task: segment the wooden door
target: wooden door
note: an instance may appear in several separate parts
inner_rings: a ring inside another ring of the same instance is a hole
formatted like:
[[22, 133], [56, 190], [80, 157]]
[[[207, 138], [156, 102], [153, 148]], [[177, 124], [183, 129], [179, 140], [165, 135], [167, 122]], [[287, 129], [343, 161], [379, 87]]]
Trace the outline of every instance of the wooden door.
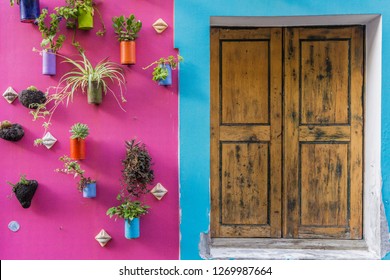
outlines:
[[211, 223], [211, 237], [274, 237], [297, 238], [333, 238], [356, 239], [362, 238], [363, 108], [363, 77], [364, 27], [340, 27], [336, 28], [261, 28], [239, 29], [211, 28]]
[[285, 60], [284, 75], [284, 190], [283, 199], [285, 207], [284, 212], [283, 236], [294, 238], [325, 238], [362, 239], [363, 136], [363, 77], [364, 27], [338, 28], [288, 28], [284, 30], [284, 56]]
[[212, 29], [211, 38], [211, 176], [212, 221], [211, 228], [212, 236], [227, 237], [281, 237], [281, 189], [282, 177], [281, 173], [282, 119], [281, 79], [282, 69], [282, 30], [278, 28], [272, 29]]

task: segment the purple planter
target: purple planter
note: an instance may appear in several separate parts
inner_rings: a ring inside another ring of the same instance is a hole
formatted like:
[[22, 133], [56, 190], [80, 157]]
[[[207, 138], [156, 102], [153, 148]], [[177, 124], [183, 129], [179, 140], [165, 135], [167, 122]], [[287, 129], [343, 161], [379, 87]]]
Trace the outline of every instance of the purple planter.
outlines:
[[42, 73], [45, 75], [56, 75], [56, 54], [51, 52], [52, 51], [43, 51], [42, 54], [43, 61], [42, 66]]

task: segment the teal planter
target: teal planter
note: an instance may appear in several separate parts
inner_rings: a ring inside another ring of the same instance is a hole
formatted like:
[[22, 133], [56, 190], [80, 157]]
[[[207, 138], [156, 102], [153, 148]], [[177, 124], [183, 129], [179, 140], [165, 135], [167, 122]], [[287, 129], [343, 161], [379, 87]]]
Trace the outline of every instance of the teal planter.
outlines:
[[96, 197], [96, 182], [92, 183], [86, 184], [86, 187], [83, 188], [83, 197], [86, 198], [92, 198]]
[[125, 222], [125, 237], [128, 239], [132, 239], [139, 238], [140, 234], [140, 223], [139, 218], [135, 218], [131, 220], [130, 219], [126, 219]]

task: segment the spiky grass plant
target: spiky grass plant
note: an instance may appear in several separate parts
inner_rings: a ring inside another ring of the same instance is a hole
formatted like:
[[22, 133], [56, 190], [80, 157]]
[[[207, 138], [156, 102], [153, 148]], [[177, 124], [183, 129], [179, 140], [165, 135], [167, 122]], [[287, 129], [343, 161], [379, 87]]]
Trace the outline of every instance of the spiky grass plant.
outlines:
[[75, 67], [71, 71], [64, 74], [61, 78], [59, 84], [59, 88], [61, 88], [61, 92], [70, 92], [66, 100], [73, 99], [73, 94], [80, 89], [84, 94], [92, 84], [94, 82], [101, 85], [104, 93], [111, 92], [122, 110], [124, 110], [121, 105], [118, 98], [113, 90], [108, 85], [106, 81], [117, 82], [120, 90], [120, 98], [122, 102], [127, 102], [123, 95], [123, 89], [126, 83], [123, 68], [118, 64], [107, 59], [104, 59], [97, 63], [95, 68], [83, 52], [80, 52], [82, 60], [75, 60], [65, 57], [63, 63], [68, 63]]
[[[89, 87], [94, 83], [102, 87], [103, 94], [111, 93], [117, 102], [120, 108], [125, 111], [120, 102], [127, 102], [123, 95], [123, 92], [126, 86], [125, 74], [123, 68], [118, 64], [107, 59], [103, 59], [94, 66], [92, 64], [86, 56], [84, 52], [80, 52], [81, 59], [77, 60], [74, 60], [65, 56], [57, 54], [64, 59], [61, 63], [67, 63], [73, 66], [73, 69], [62, 76], [56, 89], [54, 94], [48, 95], [47, 100], [44, 104], [39, 105], [38, 108], [31, 112], [34, 120], [39, 118], [48, 119], [43, 125], [46, 133], [48, 128], [51, 124], [52, 117], [55, 111], [61, 103], [66, 102], [66, 106], [68, 106], [70, 101], [73, 101], [74, 93], [79, 92], [86, 93]], [[108, 84], [108, 82], [115, 83], [119, 86], [119, 98]], [[51, 103], [52, 107], [48, 108]]]

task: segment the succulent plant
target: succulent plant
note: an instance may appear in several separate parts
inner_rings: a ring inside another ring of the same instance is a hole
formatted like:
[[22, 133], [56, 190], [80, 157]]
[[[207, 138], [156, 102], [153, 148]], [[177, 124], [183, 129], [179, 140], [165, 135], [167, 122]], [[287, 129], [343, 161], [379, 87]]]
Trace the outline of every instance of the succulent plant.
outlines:
[[71, 138], [74, 139], [78, 138], [81, 139], [85, 139], [89, 134], [89, 127], [85, 124], [79, 123], [75, 123], [71, 128], [69, 132], [71, 133]]

